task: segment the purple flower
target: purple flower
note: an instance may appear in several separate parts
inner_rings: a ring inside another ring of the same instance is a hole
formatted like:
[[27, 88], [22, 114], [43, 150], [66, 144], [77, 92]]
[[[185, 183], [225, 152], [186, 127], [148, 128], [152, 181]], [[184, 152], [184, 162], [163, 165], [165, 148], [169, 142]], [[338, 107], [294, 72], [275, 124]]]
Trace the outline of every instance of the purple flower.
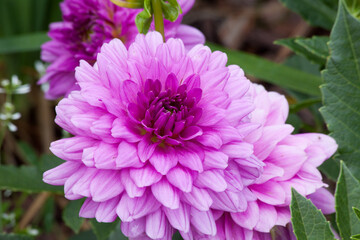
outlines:
[[75, 75], [80, 87], [79, 91], [73, 91], [56, 106], [56, 123], [74, 136], [51, 143], [51, 151], [66, 162], [44, 173], [44, 182], [55, 185], [64, 185], [65, 197], [71, 200], [86, 197], [79, 215], [86, 218], [95, 218], [100, 222], [112, 222], [118, 217], [122, 220], [122, 231], [131, 239], [170, 239], [176, 229], [187, 238], [197, 234], [213, 237], [217, 233], [215, 220], [219, 211], [241, 212], [247, 209], [247, 202], [257, 197], [246, 188], [261, 176], [265, 164], [254, 155], [253, 144], [245, 141], [246, 136], [260, 127], [259, 123], [252, 123], [250, 117], [255, 108], [250, 83], [238, 66], [226, 66], [227, 58], [225, 53], [213, 52], [206, 46], [198, 45], [187, 52], [182, 40], [171, 38], [164, 44], [160, 33], [152, 32], [145, 35], [139, 34], [128, 49], [118, 38], [103, 45], [93, 67], [86, 61], [81, 61]]
[[[254, 145], [254, 155], [265, 164], [261, 176], [254, 182], [247, 186], [248, 200], [246, 210], [237, 212], [231, 211], [218, 212], [217, 218], [217, 239], [238, 239], [271, 240], [270, 230], [275, 226], [286, 226], [291, 220], [289, 205], [291, 200], [291, 187], [295, 188], [299, 193], [310, 198], [317, 207], [327, 214], [335, 212], [334, 197], [325, 189], [326, 185], [322, 181], [322, 177], [317, 168], [336, 151], [337, 145], [333, 139], [326, 135], [313, 133], [290, 135], [293, 129], [290, 125], [284, 124], [288, 114], [288, 105], [286, 99], [277, 93], [265, 91], [261, 86], [253, 85], [253, 95], [256, 108], [251, 114], [251, 122], [260, 124], [258, 128], [247, 136], [244, 140]], [[284, 239], [294, 239], [290, 237]]]
[[[49, 83], [49, 88], [46, 92], [45, 97], [49, 99], [54, 99], [65, 96], [73, 90], [78, 89], [74, 75], [75, 69], [78, 65], [80, 60], [85, 60], [92, 65], [95, 62], [97, 53], [100, 51], [100, 47], [114, 38], [120, 38], [127, 47], [134, 41], [135, 37], [138, 33], [135, 23], [135, 17], [142, 10], [123, 8], [119, 7], [107, 0], [66, 0], [60, 4], [63, 16], [63, 21], [50, 24], [49, 36], [52, 40], [46, 43], [42, 47], [42, 60], [46, 62], [50, 63], [45, 75], [40, 79], [39, 84], [45, 83]], [[197, 44], [204, 42], [204, 36], [196, 29], [185, 25], [181, 25], [182, 15], [173, 23], [165, 19], [165, 34], [167, 38], [174, 37], [181, 38], [188, 49]], [[194, 3], [194, 0], [180, 0], [179, 2], [184, 13], [188, 12]]]

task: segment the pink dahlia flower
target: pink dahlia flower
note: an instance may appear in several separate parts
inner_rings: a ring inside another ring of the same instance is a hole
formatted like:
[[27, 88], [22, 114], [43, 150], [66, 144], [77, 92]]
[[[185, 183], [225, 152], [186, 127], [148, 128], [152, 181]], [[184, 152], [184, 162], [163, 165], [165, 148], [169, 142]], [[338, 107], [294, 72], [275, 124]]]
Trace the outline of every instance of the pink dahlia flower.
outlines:
[[[217, 214], [217, 235], [215, 239], [238, 239], [271, 240], [270, 230], [275, 226], [286, 226], [291, 220], [289, 205], [291, 200], [291, 187], [295, 188], [299, 193], [310, 198], [317, 207], [327, 214], [335, 212], [333, 196], [324, 188], [327, 185], [322, 182], [322, 177], [317, 168], [337, 150], [337, 143], [328, 135], [313, 133], [290, 135], [293, 129], [290, 125], [284, 124], [288, 114], [288, 103], [284, 97], [274, 92], [266, 92], [262, 86], [253, 85], [253, 95], [256, 108], [251, 114], [250, 122], [259, 124], [258, 128], [245, 137], [244, 141], [253, 144], [255, 157], [264, 163], [263, 173], [255, 182], [247, 186], [248, 196], [252, 195], [253, 199], [247, 202], [247, 208], [243, 211], [236, 212], [232, 211], [221, 212]], [[293, 239], [292, 234], [288, 239]]]
[[86, 218], [95, 218], [100, 222], [110, 222], [120, 217], [124, 234], [133, 239], [170, 239], [176, 229], [184, 236], [190, 238], [195, 234], [214, 236], [216, 232], [215, 214], [221, 211], [246, 211], [248, 201], [255, 200], [255, 196], [245, 187], [254, 182], [261, 174], [264, 164], [253, 153], [253, 145], [243, 140], [250, 132], [259, 127], [259, 123], [252, 123], [249, 115], [255, 108], [249, 89], [251, 85], [240, 68], [236, 66], [226, 67], [227, 56], [220, 52], [211, 52], [207, 46], [198, 45], [187, 52], [182, 40], [171, 38], [164, 44], [160, 33], [152, 32], [145, 35], [139, 34], [128, 49], [118, 38], [103, 45], [97, 57], [97, 62], [92, 66], [86, 61], [81, 61], [75, 75], [81, 89], [72, 92], [60, 102], [56, 109], [56, 123], [74, 136], [53, 142], [50, 148], [53, 153], [67, 162], [44, 173], [44, 182], [55, 185], [64, 185], [65, 197], [71, 200], [86, 197], [79, 215]]
[[[119, 7], [107, 0], [65, 0], [61, 4], [61, 8], [63, 16], [63, 21], [50, 24], [49, 36], [52, 40], [43, 45], [41, 57], [43, 61], [50, 63], [45, 75], [40, 79], [39, 84], [48, 83], [49, 87], [44, 96], [49, 99], [55, 99], [66, 95], [73, 90], [79, 89], [74, 78], [75, 69], [81, 59], [85, 60], [91, 64], [95, 62], [97, 53], [99, 52], [101, 46], [114, 38], [119, 38], [124, 42], [125, 46], [129, 46], [134, 40], [138, 32], [135, 23], [135, 17], [142, 10], [123, 8]], [[165, 21], [165, 34], [166, 38], [176, 37], [182, 39], [186, 47], [190, 48], [195, 45], [204, 42], [204, 36], [196, 29], [185, 25], [181, 25], [182, 15], [175, 22]], [[181, 6], [184, 14], [189, 11], [195, 0], [178, 0]]]

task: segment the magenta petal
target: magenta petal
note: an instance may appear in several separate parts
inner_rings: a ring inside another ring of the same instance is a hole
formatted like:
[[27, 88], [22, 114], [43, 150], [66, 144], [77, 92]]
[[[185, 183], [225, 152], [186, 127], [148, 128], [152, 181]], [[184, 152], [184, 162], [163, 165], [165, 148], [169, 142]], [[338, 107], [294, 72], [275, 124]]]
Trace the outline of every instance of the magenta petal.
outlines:
[[209, 192], [213, 200], [212, 208], [215, 209], [230, 212], [242, 212], [246, 210], [247, 206], [247, 200], [245, 197], [242, 192], [234, 192], [227, 190], [224, 192]]
[[291, 216], [290, 209], [287, 205], [286, 207], [276, 207], [277, 215], [276, 225], [285, 226], [290, 222]]
[[195, 171], [202, 172], [203, 170], [203, 165], [202, 160], [199, 155], [198, 153], [191, 151], [185, 150], [181, 151], [183, 152], [177, 153], [177, 155], [179, 159], [179, 163], [183, 166]]
[[189, 171], [179, 166], [172, 169], [168, 172], [166, 176], [168, 181], [174, 186], [180, 189], [181, 191], [186, 192], [190, 192], [192, 188], [192, 177]]
[[147, 138], [143, 138], [138, 144], [138, 155], [141, 161], [144, 162], [148, 160], [151, 157], [155, 150], [158, 144], [152, 142], [149, 138], [150, 137], [145, 137]]
[[156, 183], [151, 186], [151, 189], [154, 196], [160, 203], [166, 207], [171, 209], [175, 209], [179, 208], [180, 201], [179, 196], [179, 195], [176, 189], [172, 187], [172, 186], [167, 180], [163, 178], [163, 179]]
[[125, 140], [129, 142], [137, 142], [141, 140], [141, 136], [137, 135], [133, 132], [129, 130], [127, 126], [124, 125], [123, 120], [121, 120], [118, 118], [116, 119], [115, 119], [112, 125], [111, 132], [111, 136], [115, 138], [120, 138]]
[[174, 228], [180, 230], [178, 231], [188, 232], [190, 228], [190, 207], [186, 204], [180, 203], [179, 208], [175, 209], [171, 209], [164, 207], [163, 206], [163, 210], [165, 213], [169, 222]]
[[158, 209], [158, 210], [146, 216], [146, 233], [150, 238], [155, 239], [159, 239], [164, 237], [165, 233], [166, 217], [164, 213], [161, 209]]
[[199, 174], [194, 183], [197, 186], [201, 188], [207, 188], [217, 192], [221, 192], [226, 190], [227, 186], [227, 183], [222, 172], [218, 170], [208, 170]]
[[260, 216], [259, 221], [255, 227], [255, 230], [262, 232], [269, 232], [274, 225], [275, 225], [277, 218], [277, 214], [276, 209], [272, 206], [264, 203], [258, 202], [259, 209], [259, 213], [261, 217]]
[[116, 210], [116, 206], [118, 205], [120, 198], [121, 197], [115, 197], [115, 198], [108, 200], [104, 202], [101, 202], [96, 211], [95, 217], [98, 222], [114, 222], [117, 217]]
[[136, 102], [136, 98], [139, 86], [138, 88], [138, 85], [136, 83], [130, 80], [127, 80], [122, 83], [122, 85], [121, 98], [122, 100], [127, 102], [128, 103], [132, 103]]
[[222, 151], [230, 157], [233, 158], [246, 158], [250, 157], [253, 152], [253, 147], [251, 144], [244, 142], [238, 142], [240, 143], [235, 143], [224, 145], [223, 144]]
[[123, 185], [125, 188], [126, 192], [130, 198], [140, 197], [144, 194], [146, 189], [145, 187], [141, 188], [136, 185], [133, 181], [128, 170], [123, 170], [121, 173], [121, 181]]
[[171, 73], [170, 73], [167, 78], [165, 84], [165, 89], [171, 89], [174, 93], [177, 90], [179, 83], [177, 78], [175, 74]]
[[98, 169], [94, 168], [87, 168], [83, 176], [73, 185], [72, 190], [75, 194], [81, 195], [87, 197], [91, 197], [90, 190], [90, 185], [92, 180], [96, 175], [99, 171]]
[[259, 214], [259, 208], [257, 203], [255, 202], [248, 202], [248, 206], [246, 210], [247, 211], [241, 212], [231, 213], [231, 216], [234, 221], [240, 226], [251, 230], [255, 227], [258, 222], [260, 217]]
[[200, 211], [195, 208], [191, 208], [190, 215], [191, 213], [191, 224], [200, 232], [207, 235], [215, 236], [216, 232], [216, 228], [215, 221], [213, 215], [211, 211]]
[[143, 218], [136, 219], [130, 222], [122, 222], [121, 225], [121, 230], [124, 234], [125, 235], [130, 238], [134, 238], [138, 237], [142, 234], [144, 233], [146, 224], [145, 219], [145, 217], [141, 217]]
[[166, 175], [170, 169], [171, 169], [177, 165], [178, 161], [176, 154], [177, 153], [173, 150], [170, 150], [165, 152], [161, 151], [157, 151], [153, 153], [149, 160], [156, 170], [157, 171], [163, 175]]
[[205, 151], [204, 166], [204, 168], [209, 169], [215, 168], [220, 169], [225, 169], [228, 165], [228, 159], [229, 157], [227, 155], [220, 151]]
[[122, 168], [129, 167], [139, 167], [143, 166], [143, 164], [140, 160], [137, 153], [137, 149], [135, 145], [133, 144], [127, 143], [125, 140], [118, 145], [118, 155], [115, 161], [116, 161], [116, 167]]
[[99, 207], [100, 203], [92, 201], [91, 198], [87, 198], [83, 204], [80, 210], [79, 215], [80, 217], [87, 218], [94, 218], [98, 207]]
[[49, 184], [56, 185], [61, 185], [65, 184], [65, 182], [71, 175], [77, 171], [77, 169], [82, 165], [79, 163], [70, 161], [62, 164], [54, 168], [47, 171], [43, 174], [43, 181]]
[[120, 173], [117, 171], [105, 170], [101, 170], [93, 179], [90, 186], [90, 192], [93, 200], [99, 202], [105, 201], [119, 195], [124, 189], [124, 187], [121, 181]]
[[274, 181], [269, 181], [267, 182], [259, 185], [255, 184], [250, 187], [254, 194], [263, 202], [267, 203], [271, 205], [280, 205], [285, 203], [285, 192], [281, 185]]
[[202, 129], [199, 127], [195, 126], [192, 126], [188, 127], [181, 132], [180, 137], [183, 140], [190, 140], [197, 137], [202, 135], [203, 133]]
[[116, 211], [120, 219], [125, 222], [129, 222], [135, 220], [133, 219], [138, 219], [146, 215], [155, 211], [160, 207], [160, 203], [149, 193], [145, 193], [142, 197], [134, 198], [130, 198], [127, 194], [123, 194], [123, 195], [116, 209]]
[[316, 191], [316, 192], [311, 194], [307, 196], [317, 208], [319, 208], [323, 213], [324, 214], [330, 214], [335, 212], [335, 201], [334, 197], [329, 191], [324, 188], [321, 188]]
[[76, 200], [81, 198], [84, 197], [78, 194], [74, 193], [72, 189], [75, 184], [76, 183], [82, 178], [85, 173], [86, 168], [87, 167], [81, 166], [78, 170], [71, 175], [66, 181], [64, 185], [64, 189], [65, 197], [70, 200]]
[[212, 198], [211, 197], [206, 189], [198, 188], [194, 186], [192, 187], [192, 191], [188, 193], [186, 192], [183, 193], [182, 198], [185, 202], [201, 211], [208, 211], [213, 202]]
[[154, 169], [151, 165], [147, 165], [147, 166], [140, 168], [136, 168], [130, 169], [130, 176], [137, 186], [141, 188], [142, 187], [150, 186], [155, 183], [159, 181], [162, 177], [163, 176], [156, 171]]

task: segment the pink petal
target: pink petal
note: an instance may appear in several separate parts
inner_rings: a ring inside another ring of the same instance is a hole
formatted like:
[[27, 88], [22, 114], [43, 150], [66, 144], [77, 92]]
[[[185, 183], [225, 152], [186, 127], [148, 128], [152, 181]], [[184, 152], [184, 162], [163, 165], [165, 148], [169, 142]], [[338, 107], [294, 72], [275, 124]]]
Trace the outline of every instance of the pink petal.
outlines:
[[94, 202], [91, 198], [87, 198], [83, 204], [80, 210], [79, 215], [80, 217], [87, 218], [94, 218], [98, 207], [99, 207], [100, 203]]
[[75, 194], [81, 195], [87, 197], [91, 197], [90, 190], [90, 185], [92, 180], [98, 172], [98, 171], [100, 171], [95, 168], [87, 168], [83, 176], [73, 185], [72, 190]]
[[190, 192], [192, 188], [192, 177], [189, 171], [179, 166], [174, 168], [173, 168], [168, 172], [166, 176], [168, 181], [174, 186], [178, 188], [184, 192]]
[[120, 198], [121, 197], [115, 197], [115, 198], [108, 200], [104, 202], [101, 202], [96, 211], [95, 217], [98, 222], [114, 222], [117, 217], [116, 210], [116, 206], [118, 205]]
[[143, 193], [144, 195], [146, 189], [145, 187], [141, 188], [138, 187], [133, 181], [130, 176], [129, 170], [123, 170], [121, 173], [121, 181], [123, 185], [125, 188], [126, 192], [130, 198], [139, 197], [143, 196]]
[[149, 137], [145, 137], [147, 138], [143, 138], [138, 144], [138, 155], [141, 161], [144, 162], [148, 160], [151, 157], [155, 150], [158, 144], [153, 143], [150, 139]]
[[210, 169], [214, 168], [221, 169], [225, 169], [228, 165], [228, 159], [229, 157], [227, 155], [220, 151], [214, 151], [208, 150], [210, 151], [205, 151], [204, 166], [205, 169]]
[[68, 162], [62, 163], [62, 164], [54, 168], [47, 171], [43, 174], [43, 181], [49, 184], [54, 185], [64, 185], [67, 179], [80, 168], [81, 164], [77, 162], [74, 162], [70, 161]]
[[214, 218], [211, 211], [200, 211], [195, 208], [191, 208], [190, 215], [191, 213], [191, 224], [200, 232], [207, 235], [215, 236], [216, 234], [216, 227]]
[[224, 177], [223, 172], [219, 170], [208, 170], [199, 174], [194, 183], [197, 187], [203, 188], [207, 188], [217, 192], [221, 192], [226, 190], [227, 186], [227, 184]]
[[137, 186], [141, 188], [142, 187], [150, 186], [155, 183], [159, 181], [162, 177], [163, 176], [156, 171], [154, 169], [151, 165], [147, 165], [145, 166], [137, 169], [135, 168], [130, 169], [130, 176]]
[[319, 208], [323, 213], [324, 214], [331, 214], [335, 212], [335, 201], [334, 197], [329, 191], [324, 188], [319, 188], [321, 189], [317, 189], [316, 192], [311, 194], [307, 196], [317, 208]]
[[263, 202], [267, 203], [271, 205], [277, 205], [284, 204], [285, 202], [285, 192], [281, 186], [277, 182], [273, 181], [269, 181], [267, 182], [259, 185], [255, 184], [250, 186], [251, 189], [254, 194]]
[[179, 208], [180, 201], [178, 191], [172, 187], [172, 186], [167, 180], [163, 178], [163, 179], [156, 183], [151, 186], [151, 189], [154, 196], [158, 201], [166, 207], [171, 209], [175, 209]]
[[277, 213], [274, 207], [270, 205], [264, 203], [258, 202], [259, 209], [259, 213], [261, 217], [260, 216], [259, 221], [257, 224], [254, 229], [261, 232], [269, 232], [271, 229], [276, 223], [277, 217]]
[[133, 144], [127, 143], [125, 140], [118, 145], [118, 155], [115, 161], [116, 161], [116, 167], [120, 168], [133, 167], [139, 167], [143, 166], [143, 164], [140, 160], [137, 154], [137, 149], [135, 145]]
[[253, 152], [253, 145], [245, 142], [240, 142], [236, 143], [233, 143], [225, 145], [223, 145], [222, 150], [225, 154], [226, 154], [231, 158], [245, 158], [250, 157], [250, 156]]
[[116, 209], [116, 211], [120, 219], [124, 222], [129, 222], [147, 215], [155, 211], [160, 207], [160, 203], [148, 192], [149, 193], [145, 193], [142, 197], [134, 198], [130, 198], [127, 194], [123, 194], [123, 195]]
[[208, 211], [213, 202], [212, 198], [211, 197], [208, 192], [208, 190], [195, 187], [194, 185], [192, 188], [192, 191], [188, 193], [187, 192], [183, 193], [182, 197], [182, 201], [183, 200], [188, 203], [192, 206], [196, 208], [201, 211]]
[[170, 169], [171, 169], [177, 165], [178, 161], [176, 153], [173, 149], [170, 149], [166, 151], [155, 151], [152, 155], [149, 160], [156, 170], [157, 171], [163, 175], [166, 175]]
[[246, 210], [247, 206], [247, 200], [242, 192], [234, 192], [227, 190], [224, 192], [209, 192], [212, 198], [213, 202], [212, 206], [210, 206], [214, 209], [230, 212], [242, 212]]
[[232, 213], [231, 214], [232, 219], [240, 226], [251, 230], [256, 226], [258, 222], [260, 217], [259, 214], [259, 208], [257, 203], [255, 202], [248, 202], [248, 206], [246, 210], [247, 211], [242, 212]]
[[146, 216], [146, 233], [150, 238], [155, 239], [159, 239], [164, 237], [165, 233], [166, 217], [164, 213], [161, 209], [158, 209], [158, 210]]
[[136, 219], [130, 222], [122, 222], [121, 225], [121, 230], [124, 234], [125, 235], [130, 238], [134, 238], [138, 237], [145, 232], [145, 225], [146, 227], [145, 217], [141, 217], [143, 218]]
[[164, 207], [163, 208], [168, 220], [172, 226], [176, 229], [180, 231], [187, 232], [190, 230], [190, 207], [186, 204], [180, 203], [179, 208], [175, 209], [171, 209]]
[[98, 173], [93, 179], [90, 186], [90, 192], [93, 200], [98, 202], [102, 202], [110, 199], [117, 196], [123, 192], [124, 188], [123, 183], [122, 185], [120, 173], [121, 172], [109, 170], [102, 170], [98, 172]]
[[178, 153], [177, 152], [177, 156], [181, 165], [195, 171], [202, 172], [203, 170], [203, 165], [201, 157], [199, 154], [203, 153], [201, 148], [198, 152], [186, 149], [182, 151]]
[[290, 222], [291, 216], [290, 210], [288, 206], [284, 207], [276, 207], [277, 215], [276, 225], [285, 226]]

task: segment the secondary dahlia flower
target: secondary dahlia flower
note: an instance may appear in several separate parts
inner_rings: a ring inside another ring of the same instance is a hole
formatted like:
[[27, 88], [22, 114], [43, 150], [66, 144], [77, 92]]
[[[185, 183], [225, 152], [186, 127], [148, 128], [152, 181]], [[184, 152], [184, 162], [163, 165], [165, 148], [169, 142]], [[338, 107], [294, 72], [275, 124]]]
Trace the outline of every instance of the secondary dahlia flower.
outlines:
[[[286, 226], [291, 220], [289, 205], [291, 200], [291, 187], [295, 188], [299, 193], [310, 198], [317, 207], [327, 214], [335, 212], [333, 196], [324, 188], [327, 185], [322, 182], [322, 177], [317, 168], [336, 151], [337, 145], [333, 139], [326, 135], [313, 133], [290, 135], [293, 129], [290, 125], [285, 124], [289, 108], [286, 99], [277, 93], [265, 91], [261, 86], [253, 85], [253, 93], [255, 109], [251, 114], [251, 122], [259, 124], [258, 128], [245, 137], [244, 141], [254, 145], [254, 154], [264, 165], [262, 175], [254, 182], [247, 186], [247, 193], [252, 195], [253, 199], [248, 201], [246, 211], [226, 211], [217, 213], [217, 235], [214, 239], [238, 239], [271, 240], [270, 230], [275, 226]], [[296, 239], [292, 234], [287, 237], [283, 234], [282, 239]], [[209, 237], [203, 239], [213, 239]]]
[[[43, 45], [41, 57], [43, 61], [50, 63], [45, 75], [40, 79], [39, 84], [48, 83], [49, 87], [45, 94], [46, 99], [54, 99], [65, 96], [74, 89], [79, 89], [75, 82], [74, 72], [81, 59], [85, 60], [91, 64], [95, 62], [97, 53], [99, 52], [101, 46], [114, 38], [120, 38], [127, 47], [134, 41], [135, 37], [138, 33], [135, 23], [135, 17], [142, 10], [123, 8], [119, 7], [107, 0], [65, 0], [61, 4], [61, 9], [63, 17], [63, 21], [50, 24], [49, 36], [52, 40]], [[173, 23], [165, 19], [165, 34], [166, 38], [174, 37], [182, 39], [186, 47], [190, 48], [196, 44], [204, 42], [204, 37], [197, 29], [184, 25], [180, 25], [183, 15], [180, 15], [178, 19]], [[181, 6], [184, 14], [189, 11], [195, 0], [178, 0]]]
[[[253, 155], [253, 145], [243, 141], [244, 137], [259, 125], [250, 122], [249, 114], [254, 110], [254, 104], [248, 91], [251, 85], [240, 68], [236, 66], [226, 67], [227, 58], [225, 54], [220, 52], [212, 53], [208, 47], [199, 45], [187, 52], [182, 40], [171, 38], [164, 44], [161, 35], [155, 31], [145, 35], [139, 34], [128, 49], [118, 38], [103, 46], [93, 67], [85, 61], [81, 61], [75, 75], [81, 90], [71, 92], [68, 97], [63, 99], [56, 108], [56, 123], [74, 136], [53, 142], [50, 148], [53, 153], [67, 162], [44, 173], [44, 182], [56, 185], [64, 185], [65, 197], [71, 200], [82, 198], [87, 198], [80, 211], [80, 217], [95, 218], [100, 222], [110, 222], [120, 217], [124, 234], [133, 239], [170, 239], [175, 230], [186, 236], [194, 232], [212, 236], [216, 234], [215, 219], [211, 208], [226, 211], [230, 209], [237, 211], [245, 210], [249, 199], [243, 187], [254, 182], [261, 172], [264, 164]], [[232, 165], [228, 166], [228, 160], [232, 159]], [[231, 191], [240, 193], [234, 195]]]

